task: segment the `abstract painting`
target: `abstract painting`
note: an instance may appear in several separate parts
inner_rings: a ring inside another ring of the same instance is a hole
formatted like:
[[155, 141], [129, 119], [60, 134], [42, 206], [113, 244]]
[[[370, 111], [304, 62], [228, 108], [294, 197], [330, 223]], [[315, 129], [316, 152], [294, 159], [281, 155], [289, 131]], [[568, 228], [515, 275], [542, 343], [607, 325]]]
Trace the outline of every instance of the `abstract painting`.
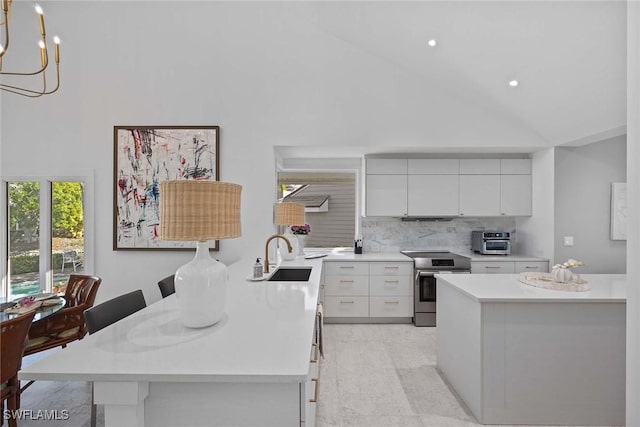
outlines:
[[[166, 180], [219, 180], [219, 126], [114, 126], [114, 225], [113, 250], [159, 250], [194, 249], [194, 242], [166, 241], [159, 239], [159, 182]], [[218, 241], [212, 244], [212, 249], [218, 250]]]

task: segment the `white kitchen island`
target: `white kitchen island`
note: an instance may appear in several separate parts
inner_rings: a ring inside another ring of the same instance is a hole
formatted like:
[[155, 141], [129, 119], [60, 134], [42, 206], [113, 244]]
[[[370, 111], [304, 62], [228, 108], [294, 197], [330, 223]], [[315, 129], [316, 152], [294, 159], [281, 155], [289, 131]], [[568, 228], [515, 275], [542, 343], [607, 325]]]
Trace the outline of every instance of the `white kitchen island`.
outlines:
[[482, 424], [607, 425], [625, 425], [625, 379], [626, 275], [582, 275], [592, 288], [588, 292], [568, 292], [543, 289], [520, 283], [516, 274], [492, 275], [437, 275], [437, 365], [442, 374]]
[[313, 266], [309, 282], [251, 282], [247, 280], [255, 257], [238, 262], [229, 267], [230, 277], [224, 318], [217, 324], [203, 329], [192, 329], [181, 326], [174, 294], [20, 371], [20, 380], [94, 381], [95, 402], [105, 406], [105, 423], [107, 427], [149, 426], [314, 426], [318, 379], [318, 349], [314, 334], [322, 260], [307, 260], [288, 261], [288, 265]]

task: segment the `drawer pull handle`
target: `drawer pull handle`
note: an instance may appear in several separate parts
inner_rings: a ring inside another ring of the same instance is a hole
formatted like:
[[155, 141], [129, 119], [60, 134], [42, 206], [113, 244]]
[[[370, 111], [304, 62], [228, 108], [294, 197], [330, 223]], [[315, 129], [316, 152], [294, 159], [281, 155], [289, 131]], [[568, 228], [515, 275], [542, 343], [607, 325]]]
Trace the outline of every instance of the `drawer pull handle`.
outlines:
[[317, 343], [313, 343], [312, 346], [314, 349], [314, 358], [310, 360], [310, 363], [317, 363], [318, 361], [319, 347]]
[[352, 269], [355, 267], [351, 266], [341, 266], [338, 268], [345, 269]]
[[538, 266], [527, 266], [524, 268], [529, 269], [537, 269], [540, 267]]
[[385, 280], [385, 283], [390, 283], [395, 284], [399, 283], [399, 280]]
[[399, 266], [386, 266], [383, 268], [388, 269], [399, 269]]
[[385, 301], [385, 304], [399, 304], [399, 301]]
[[485, 269], [499, 269], [502, 267], [498, 266], [485, 266]]
[[353, 280], [340, 280], [340, 283], [352, 283], [355, 281]]
[[318, 393], [319, 379], [315, 378], [316, 379], [311, 379], [312, 382], [314, 382], [314, 394], [313, 398], [309, 399], [309, 402], [312, 403], [316, 403], [318, 400]]
[[342, 300], [341, 299], [340, 304], [353, 304], [354, 302], [353, 300], [349, 301], [346, 301]]

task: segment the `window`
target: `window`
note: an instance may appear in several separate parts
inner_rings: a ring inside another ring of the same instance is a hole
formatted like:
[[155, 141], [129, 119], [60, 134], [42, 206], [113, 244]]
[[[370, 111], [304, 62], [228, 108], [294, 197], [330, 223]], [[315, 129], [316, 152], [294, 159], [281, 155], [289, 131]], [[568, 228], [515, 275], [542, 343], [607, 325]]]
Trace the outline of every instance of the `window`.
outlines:
[[87, 221], [88, 217], [86, 198], [88, 181], [85, 177], [29, 178], [20, 177], [3, 180], [3, 201], [4, 213], [3, 218], [4, 236], [2, 296], [9, 299], [45, 292], [63, 293], [71, 273], [83, 273], [92, 264], [90, 251], [87, 251]]
[[357, 217], [356, 212], [356, 182], [355, 173], [343, 172], [287, 172], [279, 171], [278, 176], [278, 193], [282, 201], [300, 203], [305, 204], [305, 219], [312, 229], [306, 240], [305, 246], [310, 248], [317, 247], [327, 248], [336, 247], [353, 247], [354, 238], [356, 234]]

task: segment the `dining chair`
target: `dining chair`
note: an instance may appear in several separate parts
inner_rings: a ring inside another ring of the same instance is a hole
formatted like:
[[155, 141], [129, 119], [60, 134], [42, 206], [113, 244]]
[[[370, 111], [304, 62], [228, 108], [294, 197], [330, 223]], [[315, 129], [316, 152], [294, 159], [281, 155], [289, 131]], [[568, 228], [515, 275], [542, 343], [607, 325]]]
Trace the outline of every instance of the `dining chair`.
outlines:
[[28, 355], [60, 346], [64, 348], [70, 342], [81, 339], [87, 334], [87, 327], [82, 313], [93, 306], [98, 289], [101, 283], [101, 278], [95, 276], [71, 274], [63, 297], [66, 302], [65, 307], [56, 313], [41, 320], [33, 323], [29, 331], [29, 340], [24, 354]]
[[175, 293], [175, 285], [174, 278], [175, 280], [175, 275], [171, 275], [159, 281], [158, 284], [163, 299], [170, 295], [174, 293]]
[[[35, 315], [35, 310], [9, 320], [0, 323], [0, 396], [1, 400], [0, 409], [0, 425], [4, 423], [5, 416], [7, 418], [9, 427], [17, 427], [17, 419], [15, 415], [19, 408], [20, 404], [19, 396], [20, 392], [20, 382], [18, 378], [18, 372], [21, 367], [22, 359], [27, 339], [27, 335], [33, 319]], [[7, 408], [8, 414], [5, 413], [5, 399], [7, 402]]]
[[[89, 334], [92, 334], [132, 314], [146, 307], [146, 302], [142, 291], [139, 289], [114, 298], [93, 307], [85, 311], [84, 314]], [[96, 427], [96, 406], [94, 402], [93, 389], [93, 383], [92, 385], [91, 420], [91, 427]]]
[[142, 309], [146, 307], [146, 302], [142, 291], [139, 289], [119, 296], [97, 305], [85, 311], [84, 314], [89, 334], [92, 334]]

